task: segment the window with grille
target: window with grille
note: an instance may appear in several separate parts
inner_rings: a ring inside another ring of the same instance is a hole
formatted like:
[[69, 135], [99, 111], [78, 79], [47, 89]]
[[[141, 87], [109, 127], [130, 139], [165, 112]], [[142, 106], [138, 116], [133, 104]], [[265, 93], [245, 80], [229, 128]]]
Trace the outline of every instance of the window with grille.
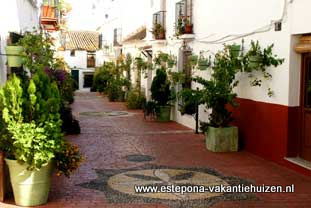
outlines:
[[96, 64], [96, 56], [95, 52], [87, 52], [87, 68], [94, 68]]
[[121, 28], [115, 28], [114, 31], [114, 46], [121, 46], [122, 44], [121, 45], [122, 37], [122, 32]]
[[181, 86], [182, 88], [186, 88], [191, 89], [191, 79], [192, 71], [190, 63], [190, 59], [192, 55], [192, 50], [187, 48], [188, 49], [182, 48], [179, 50], [178, 63], [178, 67], [179, 71], [183, 72], [185, 75], [185, 81]]
[[156, 39], [165, 39], [166, 27], [166, 12], [164, 11], [160, 11], [154, 14], [153, 15], [153, 27], [152, 32], [155, 40]]
[[185, 34], [192, 34], [193, 32], [193, 25], [192, 4], [192, 0], [183, 0], [176, 3], [175, 14], [175, 26], [176, 34], [180, 35]]

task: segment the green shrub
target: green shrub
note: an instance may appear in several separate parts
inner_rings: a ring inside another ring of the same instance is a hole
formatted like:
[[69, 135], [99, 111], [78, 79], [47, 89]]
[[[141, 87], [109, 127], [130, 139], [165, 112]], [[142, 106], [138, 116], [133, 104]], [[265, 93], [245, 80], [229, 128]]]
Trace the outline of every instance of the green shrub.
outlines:
[[109, 72], [109, 67], [106, 66], [108, 65], [105, 65], [101, 67], [96, 69], [94, 75], [92, 90], [95, 91], [101, 92], [105, 92], [108, 86], [108, 83], [111, 78], [112, 80], [112, 75], [110, 71]]
[[130, 109], [142, 109], [146, 99], [145, 98], [144, 96], [139, 90], [135, 89], [133, 90], [128, 93], [127, 102], [127, 107]]
[[20, 162], [28, 164], [30, 169], [39, 169], [45, 164], [55, 157], [55, 154], [61, 150], [61, 144], [63, 141], [63, 136], [61, 133], [61, 122], [59, 112], [60, 99], [56, 83], [50, 83], [48, 77], [42, 72], [37, 74], [29, 81], [29, 85], [26, 90], [23, 90], [20, 79], [18, 79], [14, 74], [13, 76], [0, 91], [2, 114], [1, 116], [7, 127], [9, 140], [1, 140], [2, 146], [7, 146], [6, 150], [7, 156]]
[[168, 105], [168, 103], [171, 99], [171, 96], [170, 83], [168, 80], [167, 74], [165, 70], [163, 69], [157, 69], [156, 74], [152, 82], [151, 88], [152, 98], [158, 105], [163, 106]]
[[123, 86], [125, 86], [125, 80], [121, 79], [110, 79], [106, 91], [110, 102], [118, 101], [123, 102], [125, 97], [125, 93], [122, 89]]

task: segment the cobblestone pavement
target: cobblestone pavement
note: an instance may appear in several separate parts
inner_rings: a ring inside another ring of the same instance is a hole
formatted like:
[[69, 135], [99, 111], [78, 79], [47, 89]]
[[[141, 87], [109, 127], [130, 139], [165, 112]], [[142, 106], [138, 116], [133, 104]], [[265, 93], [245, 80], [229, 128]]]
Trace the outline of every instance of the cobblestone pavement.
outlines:
[[[81, 134], [77, 136], [66, 136], [69, 140], [79, 145], [86, 159], [77, 172], [69, 179], [62, 177], [53, 177], [52, 187], [48, 204], [40, 207], [49, 208], [88, 208], [126, 208], [203, 207], [298, 207], [311, 207], [311, 178], [307, 177], [243, 151], [236, 153], [212, 153], [206, 150], [203, 135], [193, 135], [193, 131], [174, 122], [166, 123], [160, 123], [145, 120], [141, 111], [127, 110], [123, 103], [111, 103], [100, 95], [95, 93], [78, 92], [73, 107], [74, 113], [80, 121], [81, 128]], [[249, 195], [200, 196], [192, 194], [186, 195], [186, 199], [176, 195], [148, 195], [138, 196], [132, 193], [133, 183], [146, 184], [146, 181], [159, 180], [165, 181], [168, 176], [181, 183], [186, 179], [194, 184], [195, 182], [205, 184], [209, 181], [213, 180], [223, 184], [229, 183], [252, 183], [258, 185], [288, 185], [295, 184], [295, 193], [276, 193]], [[8, 199], [5, 204], [0, 203], [0, 207], [7, 208], [15, 207], [13, 199]], [[158, 177], [152, 177], [153, 173]]]

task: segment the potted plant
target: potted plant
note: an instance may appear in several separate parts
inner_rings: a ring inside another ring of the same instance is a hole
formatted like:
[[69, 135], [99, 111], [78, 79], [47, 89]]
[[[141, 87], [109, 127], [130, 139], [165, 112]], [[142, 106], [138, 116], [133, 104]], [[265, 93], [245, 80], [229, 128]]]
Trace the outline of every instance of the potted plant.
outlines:
[[184, 19], [185, 30], [185, 34], [192, 34], [193, 32], [193, 24], [191, 24], [189, 15], [188, 17]]
[[236, 87], [238, 83], [235, 79], [235, 75], [239, 70], [232, 62], [232, 58], [227, 50], [223, 50], [215, 55], [214, 64], [211, 69], [211, 78], [207, 80], [199, 77], [193, 79], [204, 87], [201, 91], [201, 103], [206, 105], [207, 109], [211, 109], [211, 112], [208, 123], [204, 125], [202, 130], [206, 133], [206, 146], [208, 150], [215, 152], [219, 152], [238, 151], [238, 128], [230, 125], [232, 118], [231, 112], [227, 109], [228, 105], [235, 107], [237, 106], [235, 99], [237, 95], [233, 91], [234, 87]]
[[9, 67], [21, 67], [22, 65], [22, 57], [23, 47], [19, 45], [9, 45], [5, 48], [7, 56], [8, 64]]
[[154, 23], [153, 28], [154, 29], [150, 32], [155, 36], [153, 37], [157, 40], [160, 40], [165, 39], [165, 29], [162, 25], [158, 23]]
[[231, 45], [226, 46], [229, 48], [229, 51], [232, 57], [237, 58], [239, 56], [241, 49], [241, 45], [233, 44]]
[[[0, 89], [0, 103], [1, 121], [5, 128], [5, 135], [1, 135], [0, 139], [1, 147], [5, 147], [6, 157], [5, 161], [8, 166], [16, 204], [20, 206], [35, 206], [47, 203], [50, 186], [50, 182], [51, 174], [57, 165], [57, 161], [67, 159], [57, 156], [61, 153], [68, 150], [67, 146], [64, 146], [64, 140], [61, 131], [61, 122], [59, 113], [60, 103], [60, 99], [57, 85], [55, 82], [51, 83], [43, 71], [39, 71], [29, 80], [21, 80], [14, 75], [9, 79], [4, 87]], [[73, 167], [71, 161], [67, 161], [66, 166]], [[81, 157], [76, 154], [76, 161], [81, 161]], [[68, 170], [62, 169], [58, 170], [63, 172]]]
[[156, 112], [157, 120], [161, 122], [165, 122], [170, 121], [171, 106], [169, 104], [170, 99], [171, 101], [171, 96], [170, 83], [167, 76], [166, 70], [162, 68], [158, 68], [156, 72], [156, 75], [153, 80], [151, 86], [151, 95], [152, 99], [156, 102]]
[[247, 54], [246, 55], [248, 59], [248, 66], [246, 66], [250, 69], [256, 69], [260, 68], [260, 66], [263, 61], [263, 54], [260, 46], [258, 40], [257, 42], [251, 41], [251, 47]]

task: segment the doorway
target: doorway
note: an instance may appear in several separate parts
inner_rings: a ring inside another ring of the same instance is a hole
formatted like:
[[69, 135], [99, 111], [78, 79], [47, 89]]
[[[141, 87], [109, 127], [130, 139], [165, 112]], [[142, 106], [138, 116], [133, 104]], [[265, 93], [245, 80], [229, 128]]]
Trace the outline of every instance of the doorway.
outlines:
[[301, 135], [299, 149], [299, 157], [303, 159], [311, 162], [311, 53], [307, 53], [302, 55], [302, 57], [301, 90], [300, 97], [301, 95], [300, 106], [301, 130]]

